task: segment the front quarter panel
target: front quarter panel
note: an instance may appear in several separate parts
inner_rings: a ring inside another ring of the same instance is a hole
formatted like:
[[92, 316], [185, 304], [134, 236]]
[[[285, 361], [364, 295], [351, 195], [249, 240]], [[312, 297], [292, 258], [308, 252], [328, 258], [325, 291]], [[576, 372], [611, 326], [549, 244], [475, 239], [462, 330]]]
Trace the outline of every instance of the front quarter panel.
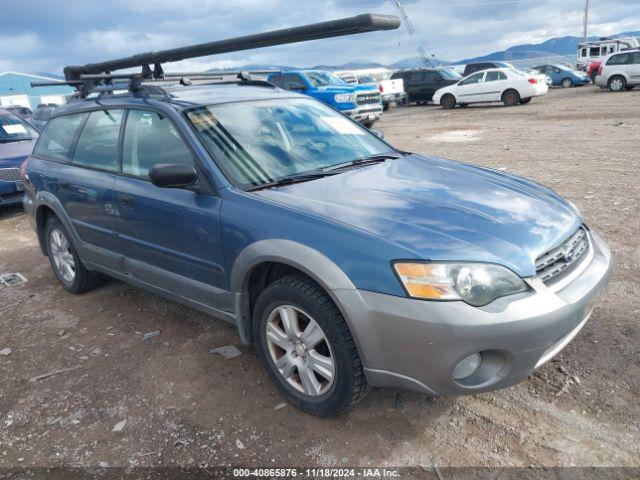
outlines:
[[260, 262], [276, 261], [288, 264], [305, 272], [328, 290], [362, 288], [384, 292], [392, 295], [405, 296], [404, 291], [393, 273], [389, 260], [393, 258], [407, 258], [415, 255], [402, 248], [389, 243], [363, 231], [329, 220], [318, 215], [282, 205], [254, 194], [225, 189], [222, 213], [222, 232], [226, 269], [229, 274], [229, 282], [234, 293], [242, 293], [246, 287], [247, 275]]

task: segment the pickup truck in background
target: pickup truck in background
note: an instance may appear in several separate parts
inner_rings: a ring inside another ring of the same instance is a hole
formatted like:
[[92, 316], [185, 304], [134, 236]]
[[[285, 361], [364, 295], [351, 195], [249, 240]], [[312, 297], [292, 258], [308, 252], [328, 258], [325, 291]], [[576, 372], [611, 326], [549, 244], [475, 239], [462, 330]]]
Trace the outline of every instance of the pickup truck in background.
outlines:
[[296, 70], [274, 73], [268, 76], [268, 81], [283, 89], [300, 92], [315, 98], [348, 115], [353, 119], [368, 128], [372, 127], [375, 122], [381, 118], [383, 109], [380, 91], [373, 85], [356, 85], [348, 83], [332, 73], [321, 70]]
[[348, 71], [337, 71], [333, 73], [348, 83], [353, 84], [365, 84], [374, 85], [380, 91], [382, 98], [383, 108], [386, 111], [393, 102], [397, 105], [405, 104], [407, 99], [403, 80], [400, 78], [392, 78], [393, 71], [383, 68], [376, 68], [374, 69]]

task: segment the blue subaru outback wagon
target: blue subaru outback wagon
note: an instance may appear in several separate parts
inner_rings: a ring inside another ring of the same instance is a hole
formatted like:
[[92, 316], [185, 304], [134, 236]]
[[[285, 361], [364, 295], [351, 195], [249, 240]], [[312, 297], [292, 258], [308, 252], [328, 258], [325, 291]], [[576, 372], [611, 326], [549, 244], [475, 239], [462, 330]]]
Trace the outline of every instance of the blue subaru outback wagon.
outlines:
[[255, 346], [269, 376], [285, 397], [301, 409], [319, 415], [334, 415], [360, 400], [371, 384], [443, 395], [469, 394], [508, 386], [520, 381], [559, 352], [584, 326], [610, 274], [610, 252], [604, 240], [584, 223], [575, 208], [552, 191], [531, 181], [472, 165], [400, 151], [345, 116], [314, 99], [268, 85], [240, 84], [171, 87], [78, 100], [56, 110], [24, 168], [25, 202], [43, 253], [48, 256], [55, 276], [67, 291], [78, 294], [98, 286], [106, 274], [236, 324], [243, 343]]

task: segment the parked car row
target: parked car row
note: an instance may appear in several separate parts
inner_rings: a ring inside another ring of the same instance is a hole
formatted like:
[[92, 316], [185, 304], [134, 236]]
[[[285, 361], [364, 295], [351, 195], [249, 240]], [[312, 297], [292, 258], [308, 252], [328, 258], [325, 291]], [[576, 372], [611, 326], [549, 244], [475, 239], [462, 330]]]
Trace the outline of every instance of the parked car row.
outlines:
[[23, 197], [23, 185], [20, 175], [20, 165], [31, 153], [39, 133], [25, 120], [9, 109], [0, 108], [0, 209], [8, 206], [21, 204]]

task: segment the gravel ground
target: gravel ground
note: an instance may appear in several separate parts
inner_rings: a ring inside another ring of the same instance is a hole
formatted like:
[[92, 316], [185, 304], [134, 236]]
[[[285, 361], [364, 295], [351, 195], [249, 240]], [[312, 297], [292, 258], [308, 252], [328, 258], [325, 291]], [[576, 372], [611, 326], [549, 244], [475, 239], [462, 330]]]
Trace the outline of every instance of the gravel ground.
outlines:
[[[580, 207], [588, 223], [602, 232], [612, 247], [615, 264], [614, 279], [583, 331], [558, 357], [521, 384], [498, 392], [458, 398], [432, 398], [419, 394], [376, 389], [353, 411], [333, 419], [314, 418], [287, 405], [269, 382], [253, 350], [240, 345], [234, 327], [113, 280], [91, 293], [75, 297], [60, 288], [23, 215], [15, 209], [0, 217], [0, 272], [22, 272], [29, 282], [0, 290], [0, 350], [11, 349], [6, 357], [0, 352], [0, 466], [96, 466], [105, 461], [111, 466], [226, 465], [279, 466], [305, 465], [396, 466], [640, 466], [640, 294], [639, 197], [640, 91], [613, 94], [586, 88], [552, 91], [544, 98], [522, 107], [482, 106], [446, 111], [434, 106], [394, 109], [377, 125], [392, 143], [407, 150], [473, 162], [530, 177], [557, 190]], [[208, 352], [214, 347], [236, 344], [244, 354], [230, 361]], [[143, 334], [156, 331], [160, 334], [143, 342]], [[62, 370], [59, 374], [41, 379], [35, 377]]]

